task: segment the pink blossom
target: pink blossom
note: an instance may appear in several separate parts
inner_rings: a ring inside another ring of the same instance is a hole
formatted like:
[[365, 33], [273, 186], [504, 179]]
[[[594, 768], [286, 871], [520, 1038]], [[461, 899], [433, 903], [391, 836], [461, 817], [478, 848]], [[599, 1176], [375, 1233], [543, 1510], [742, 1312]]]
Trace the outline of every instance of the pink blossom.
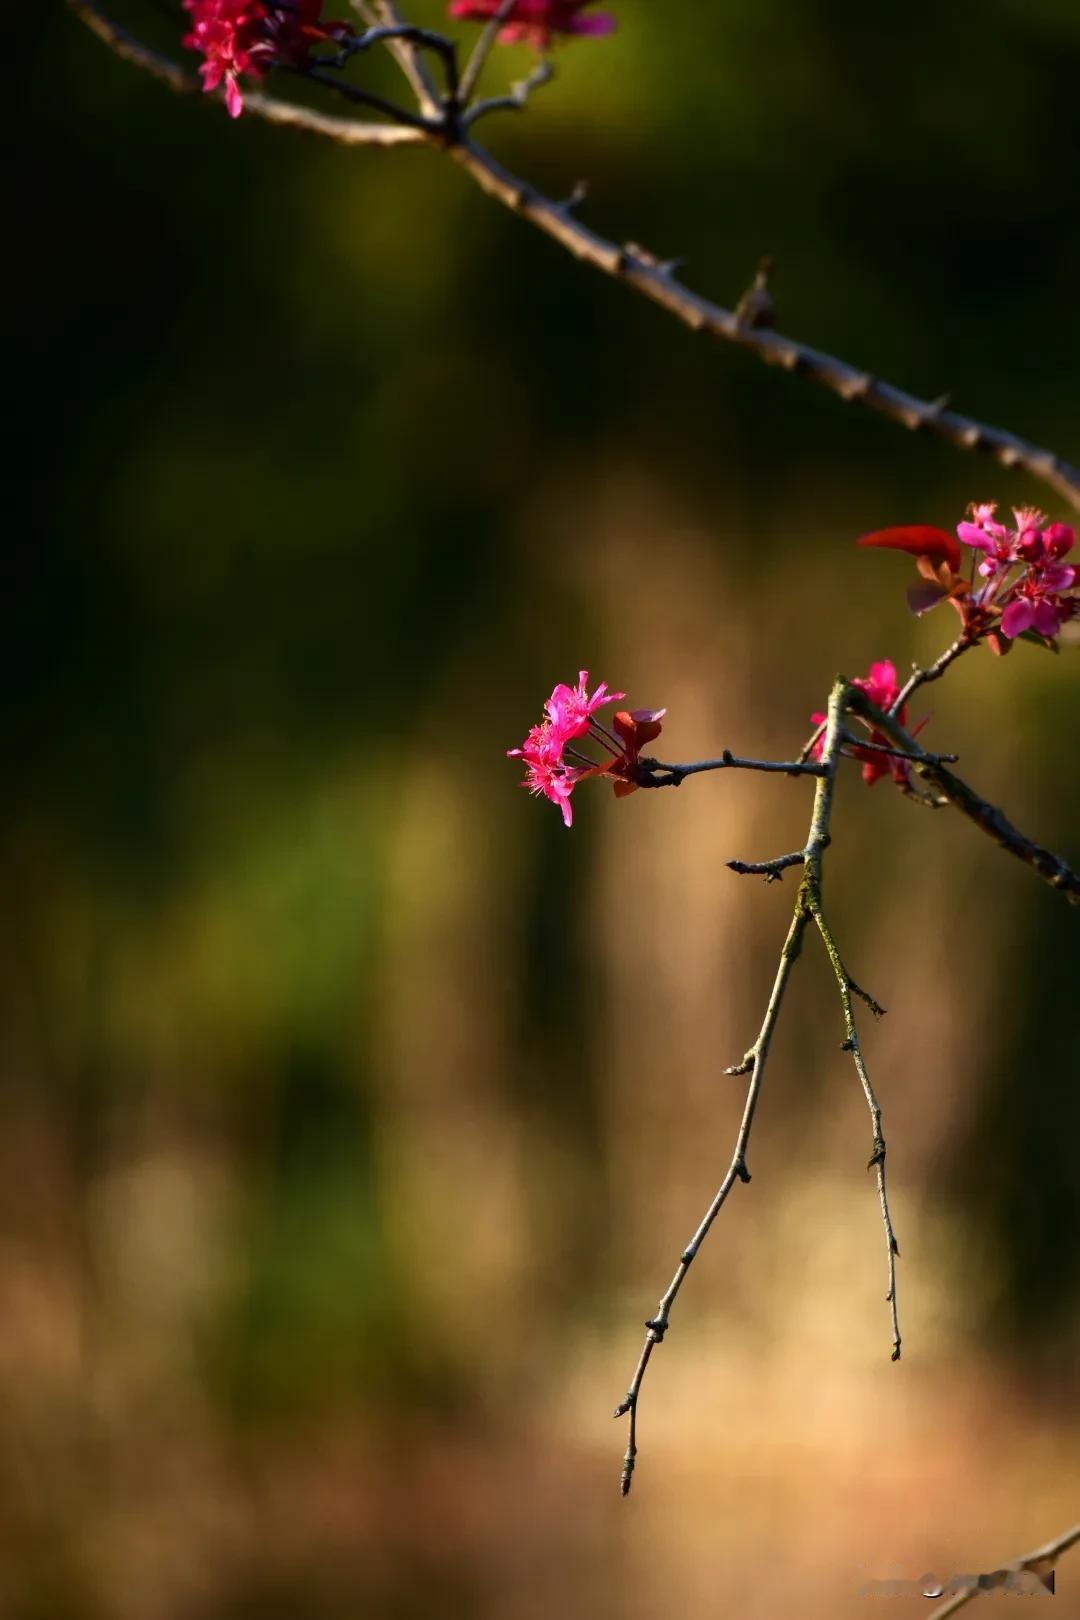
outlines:
[[[596, 0], [517, 0], [498, 36], [501, 43], [530, 43], [538, 50], [547, 49], [554, 34], [602, 36], [613, 32], [618, 24], [615, 17], [607, 13], [583, 15], [586, 7], [594, 4]], [[451, 0], [448, 13], [458, 20], [485, 20], [497, 15], [501, 0]]]
[[583, 770], [548, 764], [542, 761], [526, 758], [526, 777], [522, 784], [535, 796], [545, 796], [560, 808], [566, 828], [572, 827], [573, 813], [570, 797], [574, 788], [587, 772]]
[[955, 526], [958, 539], [969, 551], [970, 568], [962, 570], [961, 547], [943, 532], [922, 524], [888, 528], [863, 537], [857, 544], [912, 552], [922, 580], [908, 588], [908, 604], [918, 614], [929, 610], [948, 599], [961, 619], [964, 639], [971, 644], [984, 639], [996, 654], [1007, 652], [1013, 639], [1029, 632], [1050, 642], [1064, 623], [1080, 612], [1080, 600], [1074, 592], [1080, 580], [1080, 569], [1063, 561], [1075, 544], [1076, 534], [1072, 525], [1050, 521], [1035, 507], [1013, 508], [1014, 529], [998, 520], [994, 502], [971, 503], [966, 519]]
[[545, 709], [555, 727], [566, 740], [584, 736], [589, 731], [593, 714], [600, 708], [625, 696], [623, 692], [609, 692], [606, 683], [602, 682], [590, 697], [588, 693], [589, 671], [581, 670], [576, 688], [571, 688], [564, 684], [557, 684], [545, 705]]
[[[888, 711], [901, 691], [895, 665], [890, 659], [872, 663], [867, 677], [853, 679], [851, 684], [860, 688], [879, 709]], [[855, 744], [852, 749], [853, 756], [862, 761], [862, 779], [866, 785], [871, 786], [888, 773], [899, 785], [907, 786], [908, 770], [906, 762], [874, 749], [861, 748]], [[886, 745], [890, 742], [885, 735], [871, 728], [871, 742]], [[824, 747], [823, 735], [814, 745], [813, 757], [820, 760]], [[814, 725], [822, 725], [827, 718], [823, 713], [816, 713], [810, 717]], [[906, 705], [898, 711], [896, 718], [901, 726], [906, 725]], [[923, 728], [924, 721], [914, 729], [916, 733]]]
[[[546, 717], [529, 731], [521, 746], [508, 750], [508, 757], [523, 759], [526, 772], [522, 785], [535, 795], [545, 796], [560, 808], [566, 827], [572, 826], [571, 794], [579, 783], [591, 777], [610, 777], [618, 797], [633, 792], [641, 781], [640, 749], [660, 733], [665, 709], [643, 709], [616, 712], [610, 730], [596, 719], [597, 710], [624, 697], [622, 692], [611, 692], [603, 681], [590, 694], [588, 671], [582, 670], [574, 687], [559, 682], [544, 705]], [[600, 749], [603, 757], [597, 760], [582, 752], [577, 745], [587, 740]]]
[[1045, 514], [1031, 506], [1013, 509], [1014, 530], [994, 520], [995, 506], [990, 502], [969, 507], [970, 520], [956, 526], [959, 540], [983, 554], [976, 571], [988, 583], [971, 593], [962, 610], [968, 634], [988, 634], [997, 650], [1006, 650], [1005, 643], [1031, 630], [1048, 640], [1056, 635], [1062, 623], [1077, 612], [1076, 599], [1068, 594], [1079, 578], [1077, 569], [1060, 561], [1076, 544], [1073, 526], [1058, 522], [1049, 523]]
[[212, 92], [224, 83], [224, 96], [230, 117], [237, 118], [243, 110], [243, 100], [238, 77], [262, 78], [277, 61], [300, 67], [306, 62], [311, 44], [330, 39], [342, 39], [349, 31], [345, 23], [323, 23], [320, 19], [323, 0], [181, 0], [192, 19], [192, 26], [182, 44], [201, 53], [205, 59], [199, 70], [205, 92]]
[[1054, 637], [1060, 626], [1059, 613], [1053, 604], [1045, 599], [1038, 599], [1031, 596], [1015, 597], [1003, 613], [1000, 627], [1003, 635], [1010, 639], [1014, 639], [1030, 629], [1047, 638]]

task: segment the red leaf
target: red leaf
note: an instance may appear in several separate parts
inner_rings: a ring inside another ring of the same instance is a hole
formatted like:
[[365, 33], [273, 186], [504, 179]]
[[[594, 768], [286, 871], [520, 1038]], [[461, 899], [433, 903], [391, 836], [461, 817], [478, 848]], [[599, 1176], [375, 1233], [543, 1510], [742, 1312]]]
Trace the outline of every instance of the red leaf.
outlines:
[[960, 572], [963, 554], [959, 541], [946, 531], [927, 525], [909, 525], [892, 527], [863, 536], [855, 542], [858, 546], [900, 550], [914, 556], [927, 556], [947, 563], [954, 573]]

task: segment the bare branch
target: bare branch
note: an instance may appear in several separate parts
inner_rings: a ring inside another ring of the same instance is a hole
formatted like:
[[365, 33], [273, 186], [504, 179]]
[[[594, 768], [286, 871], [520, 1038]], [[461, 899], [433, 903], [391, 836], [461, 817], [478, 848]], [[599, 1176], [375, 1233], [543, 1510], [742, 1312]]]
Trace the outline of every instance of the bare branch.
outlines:
[[1018, 467], [1053, 490], [1075, 508], [1080, 509], [1080, 470], [1061, 458], [1010, 433], [943, 408], [942, 400], [924, 401], [848, 363], [771, 330], [741, 322], [735, 313], [689, 290], [677, 280], [670, 267], [627, 246], [620, 246], [579, 223], [534, 187], [512, 174], [480, 147], [466, 141], [450, 148], [450, 154], [484, 191], [540, 229], [578, 258], [637, 290], [691, 328], [746, 348], [766, 363], [806, 375], [848, 403], [859, 404], [912, 431], [923, 431], [959, 448], [984, 453], [1006, 468]]
[[502, 0], [496, 11], [489, 19], [477, 41], [461, 76], [460, 97], [463, 106], [468, 106], [500, 30], [514, 8], [517, 0]]
[[770, 1047], [789, 979], [809, 920], [800, 892], [784, 943], [765, 1016], [756, 1041], [741, 1063], [728, 1072], [751, 1073], [739, 1131], [730, 1165], [702, 1221], [681, 1255], [677, 1270], [653, 1317], [646, 1322], [645, 1342], [626, 1396], [615, 1410], [614, 1416], [629, 1415], [628, 1446], [624, 1457], [621, 1487], [624, 1497], [630, 1491], [637, 1452], [637, 1416], [641, 1387], [654, 1347], [662, 1341], [669, 1325], [671, 1309], [692, 1263], [735, 1183], [752, 1179], [746, 1165], [746, 1153], [765, 1074]]
[[[1006, 468], [1020, 468], [1080, 511], [1080, 470], [1047, 449], [948, 409], [945, 397], [926, 401], [833, 356], [748, 320], [686, 288], [676, 279], [674, 262], [661, 260], [635, 245], [619, 245], [581, 224], [564, 204], [557, 203], [503, 167], [485, 150], [460, 136], [453, 42], [427, 31], [415, 30], [402, 19], [394, 0], [353, 0], [358, 13], [387, 27], [385, 42], [406, 75], [418, 99], [423, 123], [408, 134], [445, 149], [485, 192], [532, 223], [576, 257], [624, 283], [668, 311], [688, 327], [745, 348], [767, 364], [806, 375], [845, 402], [859, 404], [912, 431], [922, 431], [962, 449], [984, 453]], [[67, 1], [112, 48], [181, 91], [195, 87], [186, 74], [105, 20], [92, 0]], [[398, 144], [403, 137], [389, 138], [379, 126], [345, 136], [336, 120], [320, 120], [298, 111], [283, 117], [279, 104], [252, 95], [246, 103], [259, 116], [356, 144]], [[439, 50], [448, 66], [448, 94], [442, 98], [424, 61], [424, 47]]]
[[462, 122], [465, 129], [469, 128], [482, 118], [496, 112], [505, 110], [520, 111], [525, 109], [532, 93], [550, 82], [556, 73], [553, 65], [545, 59], [540, 62], [525, 79], [516, 81], [508, 94], [475, 103], [464, 116]]
[[1080, 906], [1080, 876], [1059, 856], [1034, 842], [1016, 828], [1001, 810], [989, 803], [933, 756], [926, 753], [892, 715], [877, 708], [858, 687], [848, 691], [848, 708], [859, 714], [913, 757], [915, 774], [937, 789], [938, 793], [1001, 847], [1029, 866], [1052, 887], [1064, 893], [1071, 904]]
[[1057, 1562], [1065, 1552], [1080, 1541], [1080, 1523], [1049, 1542], [996, 1571], [979, 1577], [977, 1584], [958, 1593], [930, 1615], [927, 1620], [946, 1620], [986, 1591], [1006, 1586], [1010, 1577], [1022, 1573], [1033, 1573], [1053, 1592], [1052, 1573]]
[[201, 90], [201, 84], [197, 78], [163, 55], [142, 44], [126, 31], [109, 20], [91, 0], [67, 0], [68, 5], [93, 33], [121, 58], [143, 69], [178, 93], [194, 93]]
[[[257, 92], [247, 92], [245, 96], [245, 111], [265, 121], [319, 135], [346, 145], [387, 146], [414, 143], [425, 138], [424, 130], [401, 124], [383, 124], [331, 117]], [[68, 5], [93, 33], [121, 58], [137, 65], [181, 94], [202, 93], [201, 81], [168, 58], [144, 45], [105, 16], [92, 0], [67, 0]]]
[[842, 736], [845, 682], [838, 680], [831, 695], [820, 771], [816, 773], [815, 793], [807, 844], [802, 854], [805, 870], [781, 953], [771, 993], [759, 1034], [741, 1062], [725, 1072], [751, 1075], [732, 1159], [712, 1202], [680, 1258], [678, 1268], [653, 1317], [647, 1320], [644, 1344], [625, 1398], [615, 1410], [615, 1416], [629, 1415], [629, 1431], [621, 1481], [622, 1495], [629, 1494], [637, 1456], [637, 1416], [641, 1387], [655, 1346], [662, 1341], [669, 1325], [671, 1310], [693, 1261], [736, 1182], [751, 1180], [745, 1158], [774, 1034], [790, 976], [811, 917], [807, 886], [812, 881], [820, 891], [822, 857], [828, 843], [834, 781]]
[[793, 866], [803, 864], [805, 860], [805, 850], [800, 850], [763, 862], [745, 862], [738, 860], [729, 860], [726, 864], [728, 868], [740, 875], [764, 875], [767, 883], [781, 880], [783, 871]]
[[924, 685], [940, 679], [957, 658], [977, 644], [977, 640], [961, 634], [939, 657], [934, 663], [926, 668], [914, 668], [911, 675], [899, 692], [889, 709], [889, 714], [898, 715], [915, 691]]
[[[399, 37], [389, 41], [387, 47], [413, 91], [421, 111], [426, 117], [437, 118], [442, 110], [439, 93], [422, 53], [415, 45]], [[353, 6], [366, 21], [398, 28], [405, 27], [403, 18], [392, 0], [371, 0], [370, 5], [361, 0], [352, 0]]]
[[850, 1051], [868, 1104], [872, 1127], [872, 1153], [867, 1168], [876, 1167], [878, 1195], [886, 1239], [888, 1282], [886, 1301], [890, 1306], [893, 1338], [892, 1361], [899, 1361], [901, 1354], [901, 1337], [899, 1325], [896, 1278], [896, 1261], [899, 1257], [899, 1249], [889, 1207], [886, 1180], [886, 1143], [882, 1126], [882, 1112], [871, 1082], [862, 1052], [854, 1015], [853, 997], [858, 995], [878, 1018], [885, 1011], [853, 981], [844, 964], [822, 908], [819, 882], [808, 881], [807, 901], [834, 970], [839, 990], [845, 1027], [844, 1050]]
[[734, 756], [730, 750], [724, 750], [719, 758], [683, 764], [666, 764], [650, 758], [639, 761], [643, 774], [637, 785], [650, 788], [680, 785], [687, 776], [725, 769], [742, 769], [793, 776], [822, 776], [828, 773], [821, 762], [759, 760]]
[[384, 114], [395, 122], [420, 133], [431, 132], [433, 125], [429, 119], [401, 107], [376, 93], [338, 77], [331, 71], [315, 62], [305, 67], [286, 69], [308, 80], [322, 85], [355, 105], [365, 106]]
[[959, 756], [955, 754], [925, 754], [915, 755], [904, 749], [870, 739], [859, 737], [851, 733], [845, 733], [845, 742], [858, 749], [867, 750], [910, 762], [918, 761], [922, 762], [929, 761], [937, 764], [957, 762]]

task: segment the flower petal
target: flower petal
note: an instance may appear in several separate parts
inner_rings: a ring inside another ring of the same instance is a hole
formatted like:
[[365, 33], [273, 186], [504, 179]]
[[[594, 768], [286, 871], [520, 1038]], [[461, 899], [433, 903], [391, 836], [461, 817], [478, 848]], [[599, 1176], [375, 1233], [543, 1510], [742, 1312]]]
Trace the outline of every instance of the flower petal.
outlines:
[[995, 548], [993, 539], [982, 527], [968, 522], [961, 522], [957, 527], [957, 534], [962, 542], [967, 545], [986, 552], [992, 552]]
[[1014, 639], [1032, 626], [1035, 615], [1034, 605], [1029, 598], [1016, 598], [1005, 610], [1002, 616], [1000, 629], [1003, 635], [1010, 639]]

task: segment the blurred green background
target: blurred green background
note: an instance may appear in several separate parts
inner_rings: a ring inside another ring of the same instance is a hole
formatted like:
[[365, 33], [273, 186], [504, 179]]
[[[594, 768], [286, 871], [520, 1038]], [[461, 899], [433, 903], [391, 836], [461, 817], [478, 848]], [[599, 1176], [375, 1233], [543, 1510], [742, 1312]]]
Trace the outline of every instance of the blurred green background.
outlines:
[[[603, 787], [580, 791], [574, 832], [520, 791], [504, 752], [580, 665], [668, 713], [664, 756], [792, 751], [836, 670], [935, 654], [954, 624], [905, 614], [906, 559], [852, 552], [854, 535], [900, 520], [952, 524], [971, 498], [1047, 501], [1034, 484], [892, 427], [701, 337], [560, 253], [431, 152], [347, 152], [176, 96], [113, 58], [59, 7], [39, 7], [13, 90], [25, 155], [14, 164], [9, 309], [13, 775], [3, 801], [6, 902], [0, 1155], [0, 1613], [28, 1620], [331, 1620], [444, 1616], [864, 1615], [866, 1577], [992, 1568], [1078, 1517], [1080, 1286], [1075, 912], [951, 815], [919, 817], [888, 788], [843, 781], [828, 864], [835, 925], [853, 971], [891, 1010], [864, 1039], [889, 1133], [906, 1356], [892, 1367], [868, 1125], [821, 952], [808, 952], [779, 1035], [750, 1168], [690, 1278], [644, 1392], [635, 1493], [618, 1500], [622, 1426], [611, 1423], [656, 1300], [729, 1158], [743, 1092], [719, 1073], [756, 1034], [792, 893], [733, 878], [722, 863], [798, 847], [809, 810], [805, 784], [717, 776], [617, 804]], [[1080, 17], [1070, 0], [984, 0], [980, 7], [784, 0], [660, 6], [616, 0], [618, 35], [569, 47], [527, 116], [485, 126], [497, 154], [558, 196], [589, 179], [588, 221], [686, 261], [690, 284], [730, 304], [770, 251], [781, 329], [1077, 459]], [[1004, 663], [976, 653], [928, 696], [932, 738], [1034, 835], [1078, 859], [1076, 655], [1022, 647]], [[161, 43], [177, 32], [156, 8], [129, 0], [116, 14]], [[1057, 1610], [1080, 1616], [1080, 1573], [1064, 1565]], [[493, 90], [530, 63], [519, 49], [492, 60]]]

